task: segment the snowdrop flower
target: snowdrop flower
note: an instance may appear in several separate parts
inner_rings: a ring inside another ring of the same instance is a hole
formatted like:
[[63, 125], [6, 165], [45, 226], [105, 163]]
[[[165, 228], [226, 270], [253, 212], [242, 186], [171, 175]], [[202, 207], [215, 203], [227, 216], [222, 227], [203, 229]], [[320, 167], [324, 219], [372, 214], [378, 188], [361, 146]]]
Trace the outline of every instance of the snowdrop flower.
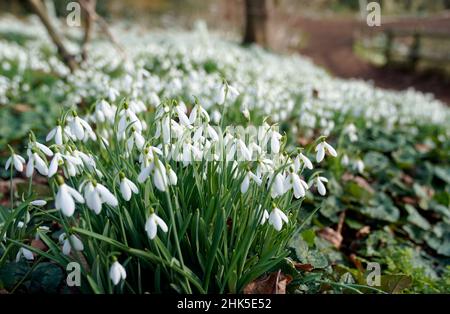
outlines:
[[169, 165], [167, 170], [168, 174], [168, 180], [170, 185], [176, 185], [177, 183], [177, 176], [176, 174], [170, 166]]
[[138, 133], [142, 132], [142, 125], [140, 121], [134, 112], [129, 108], [128, 104], [125, 103], [124, 108], [119, 114], [121, 117], [119, 121], [118, 128], [118, 130], [119, 138], [123, 138], [126, 130], [129, 125], [133, 125], [133, 126]]
[[294, 197], [297, 199], [304, 197], [307, 189], [308, 189], [308, 185], [305, 181], [301, 179], [297, 173], [292, 173], [285, 179], [287, 180], [286, 184], [286, 188], [288, 189], [293, 188], [294, 193]]
[[352, 123], [347, 126], [346, 126], [344, 130], [344, 134], [347, 134], [349, 138], [350, 142], [354, 142], [358, 140], [357, 131], [356, 126]]
[[299, 153], [295, 159], [294, 161], [295, 171], [299, 171], [301, 167], [301, 163], [303, 163], [307, 169], [308, 169], [312, 170], [313, 168], [312, 162], [306, 156], [301, 153]]
[[131, 136], [128, 138], [127, 143], [128, 150], [131, 151], [134, 145], [135, 143], [136, 145], [136, 147], [140, 150], [142, 149], [145, 143], [145, 140], [141, 133], [137, 131], [134, 127], [131, 127]]
[[243, 182], [241, 184], [241, 188], [240, 186], [241, 193], [245, 194], [247, 192], [250, 185], [250, 180], [253, 180], [259, 187], [262, 183], [262, 181], [260, 178], [250, 171], [248, 171], [244, 178]]
[[35, 142], [31, 144], [33, 144], [41, 151], [46, 155], [50, 157], [54, 156], [53, 155], [53, 153], [50, 148], [49, 148], [43, 144], [40, 143], [35, 141]]
[[44, 160], [36, 153], [33, 153], [29, 155], [29, 159], [26, 168], [26, 175], [27, 177], [31, 177], [34, 172], [35, 167], [41, 175], [47, 176], [48, 174], [48, 168]]
[[319, 194], [323, 196], [326, 195], [326, 189], [324, 184], [322, 183], [324, 182], [328, 182], [328, 179], [324, 177], [318, 176], [317, 175], [316, 180], [315, 178], [316, 184]]
[[274, 130], [273, 129], [270, 133], [270, 139], [271, 151], [276, 154], [278, 154], [280, 150], [280, 141], [282, 137], [282, 135], [278, 132]]
[[30, 204], [31, 205], [39, 207], [45, 206], [48, 203], [44, 200], [33, 200], [35, 201], [31, 201]]
[[103, 99], [99, 102], [98, 102], [95, 108], [94, 115], [96, 122], [102, 122], [102, 123], [106, 121], [113, 122], [117, 108], [115, 106], [111, 106], [106, 100]]
[[350, 161], [347, 155], [345, 154], [342, 158], [341, 163], [343, 166], [347, 166], [348, 165]]
[[137, 187], [131, 180], [127, 179], [123, 173], [121, 173], [120, 176], [121, 177], [120, 188], [121, 193], [124, 200], [128, 201], [130, 200], [133, 193], [138, 195], [139, 191]]
[[69, 155], [64, 155], [58, 152], [57, 151], [54, 155], [52, 160], [48, 169], [48, 177], [52, 177], [57, 172], [59, 164], [63, 163], [63, 157], [67, 161], [66, 165], [70, 176], [74, 176], [76, 173], [76, 166], [78, 166], [82, 164], [82, 160], [78, 158], [73, 157]]
[[166, 233], [168, 230], [168, 228], [165, 222], [158, 216], [153, 212], [150, 215], [146, 222], [145, 227], [145, 232], [146, 230], [148, 236], [151, 240], [155, 238], [157, 233], [157, 229], [159, 225], [159, 227], [162, 231]]
[[285, 180], [284, 176], [280, 173], [278, 173], [273, 180], [274, 180], [271, 191], [271, 194], [272, 198], [275, 198], [284, 194], [285, 192]]
[[48, 142], [54, 138], [56, 144], [59, 145], [63, 145], [63, 130], [61, 126], [59, 125], [58, 125], [50, 131], [47, 135], [46, 137], [46, 141]]
[[5, 170], [7, 170], [13, 165], [16, 170], [20, 172], [24, 171], [23, 170], [23, 164], [25, 163], [25, 159], [21, 156], [14, 153], [7, 159], [5, 166]]
[[103, 185], [99, 183], [90, 181], [84, 184], [84, 196], [86, 201], [86, 205], [91, 209], [97, 214], [99, 214], [102, 208], [102, 204], [105, 203], [111, 206], [115, 207], [118, 205], [118, 201], [114, 195]]
[[316, 153], [317, 151], [316, 158], [317, 162], [321, 162], [324, 158], [325, 156], [325, 152], [328, 151], [328, 152], [331, 156], [335, 157], [337, 156], [337, 152], [336, 151], [331, 145], [324, 141], [323, 141], [317, 145], [315, 149]]
[[31, 261], [34, 260], [34, 256], [32, 252], [33, 251], [31, 251], [27, 249], [22, 247], [23, 248], [20, 248], [16, 256], [16, 262], [19, 262], [22, 256], [27, 260]]
[[65, 184], [62, 177], [58, 176], [57, 179], [59, 186], [59, 188], [55, 198], [55, 208], [61, 210], [64, 215], [68, 217], [72, 216], [74, 212], [75, 208], [75, 201], [79, 203], [84, 203], [84, 199], [80, 193], [71, 187]]
[[78, 140], [83, 140], [85, 139], [85, 135], [87, 135], [95, 139], [95, 134], [92, 129], [90, 125], [84, 120], [79, 117], [78, 116], [74, 111], [72, 116], [69, 120], [68, 127], [69, 125], [70, 130], [75, 136]]
[[263, 215], [261, 219], [261, 220], [260, 224], [263, 225], [264, 225], [267, 220], [268, 220], [270, 216], [268, 211], [266, 210], [264, 210]]
[[279, 231], [282, 229], [283, 223], [283, 222], [288, 223], [288, 218], [280, 209], [275, 207], [270, 214], [269, 219], [268, 217], [269, 224], [273, 226], [275, 229], [275, 230]]
[[73, 235], [73, 234], [68, 237], [65, 233], [62, 233], [59, 237], [59, 242], [63, 244], [63, 246], [62, 250], [64, 255], [70, 255], [72, 249], [76, 251], [82, 251], [84, 250], [84, 246], [82, 242], [77, 236]]
[[126, 278], [126, 273], [125, 268], [116, 260], [118, 259], [114, 259], [114, 261], [110, 269], [109, 276], [114, 285], [117, 285], [121, 280], [125, 280]]
[[161, 161], [157, 160], [155, 163], [155, 167], [153, 169], [153, 182], [156, 188], [162, 192], [166, 191], [168, 183], [167, 174], [166, 170], [164, 166]]
[[363, 173], [365, 168], [364, 162], [360, 159], [358, 159], [355, 164], [355, 168], [359, 173]]

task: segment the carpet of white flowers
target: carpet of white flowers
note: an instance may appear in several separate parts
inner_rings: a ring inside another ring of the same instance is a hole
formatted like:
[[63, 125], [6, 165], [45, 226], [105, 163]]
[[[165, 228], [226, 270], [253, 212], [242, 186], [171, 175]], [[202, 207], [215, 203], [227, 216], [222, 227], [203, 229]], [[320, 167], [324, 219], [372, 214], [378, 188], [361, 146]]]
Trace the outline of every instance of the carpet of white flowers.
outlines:
[[[98, 39], [91, 44], [88, 60], [72, 74], [58, 58], [42, 27], [34, 21], [24, 22], [5, 17], [0, 20], [0, 138], [3, 180], [12, 182], [0, 212], [0, 288], [12, 292], [38, 292], [135, 293], [172, 291], [189, 293], [242, 292], [261, 277], [280, 270], [290, 279], [289, 291], [298, 293], [345, 292], [357, 293], [412, 292], [441, 292], [450, 290], [450, 186], [450, 110], [432, 96], [413, 91], [397, 92], [378, 89], [366, 82], [336, 79], [301, 56], [281, 56], [256, 47], [245, 47], [211, 33], [201, 24], [192, 32], [147, 30], [118, 24], [112, 29], [126, 51], [125, 61], [107, 40]], [[370, 286], [366, 279], [366, 264], [380, 263], [383, 275], [380, 285]], [[70, 287], [66, 284], [67, 268], [73, 262], [80, 264], [81, 282]], [[66, 34], [74, 41], [81, 36], [75, 29]], [[256, 130], [252, 137], [246, 130]]]

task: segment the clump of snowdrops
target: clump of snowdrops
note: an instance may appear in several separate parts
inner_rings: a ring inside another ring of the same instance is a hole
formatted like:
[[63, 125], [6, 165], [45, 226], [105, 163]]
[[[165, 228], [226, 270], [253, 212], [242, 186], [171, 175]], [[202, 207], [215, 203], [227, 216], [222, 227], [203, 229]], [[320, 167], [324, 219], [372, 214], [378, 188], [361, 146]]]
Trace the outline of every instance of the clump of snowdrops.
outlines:
[[[65, 267], [71, 262], [79, 262], [82, 274], [81, 291], [108, 293], [130, 292], [134, 293], [172, 291], [191, 293], [224, 292], [239, 292], [250, 282], [276, 267], [288, 254], [287, 245], [299, 225], [297, 214], [307, 190], [312, 188], [325, 196], [327, 179], [321, 176], [307, 155], [315, 147], [316, 161], [321, 162], [327, 153], [336, 157], [336, 152], [322, 137], [306, 150], [299, 148], [291, 152], [286, 151], [284, 137], [276, 127], [263, 123], [252, 142], [229, 127], [213, 125], [208, 114], [197, 101], [188, 109], [182, 101], [167, 100], [155, 107], [148, 108], [141, 103], [125, 100], [115, 105], [103, 100], [97, 102], [87, 116], [81, 118], [74, 109], [66, 112], [48, 134], [46, 144], [38, 143], [31, 133], [27, 151], [27, 161], [13, 152], [6, 165], [7, 169], [25, 172], [30, 179], [30, 192], [36, 172], [47, 178], [55, 198], [45, 201], [35, 200], [29, 195], [6, 215], [1, 233], [7, 254], [28, 260], [46, 258]], [[29, 245], [32, 238], [42, 241], [47, 249]], [[228, 93], [238, 92], [225, 84], [223, 102]]]

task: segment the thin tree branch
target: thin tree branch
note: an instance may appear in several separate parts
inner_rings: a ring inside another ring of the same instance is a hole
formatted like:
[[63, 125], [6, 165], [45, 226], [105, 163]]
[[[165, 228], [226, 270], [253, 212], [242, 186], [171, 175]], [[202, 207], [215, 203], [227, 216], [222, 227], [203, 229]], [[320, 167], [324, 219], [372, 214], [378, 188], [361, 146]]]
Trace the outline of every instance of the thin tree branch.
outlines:
[[103, 33], [107, 34], [106, 35], [109, 39], [118, 52], [122, 55], [123, 58], [126, 58], [126, 54], [125, 50], [119, 43], [111, 32], [108, 24], [104, 19], [104, 18], [97, 14], [95, 7], [95, 2], [94, 0], [94, 5], [92, 5], [93, 0], [79, 0], [80, 4], [92, 21], [97, 22], [99, 26]]
[[92, 15], [90, 13], [92, 9], [95, 10], [96, 4], [96, 0], [87, 0], [87, 4], [91, 10], [86, 10], [84, 9], [85, 14], [84, 17], [84, 34], [81, 52], [82, 50], [82, 59], [86, 61], [88, 54], [88, 45], [91, 40], [92, 36], [93, 26], [94, 23]]
[[51, 39], [57, 48], [59, 54], [64, 63], [67, 65], [72, 72], [78, 68], [78, 64], [75, 59], [75, 57], [71, 54], [69, 52], [66, 48], [61, 38], [54, 27], [43, 4], [40, 0], [28, 0], [29, 3], [33, 11], [39, 18], [44, 25]]

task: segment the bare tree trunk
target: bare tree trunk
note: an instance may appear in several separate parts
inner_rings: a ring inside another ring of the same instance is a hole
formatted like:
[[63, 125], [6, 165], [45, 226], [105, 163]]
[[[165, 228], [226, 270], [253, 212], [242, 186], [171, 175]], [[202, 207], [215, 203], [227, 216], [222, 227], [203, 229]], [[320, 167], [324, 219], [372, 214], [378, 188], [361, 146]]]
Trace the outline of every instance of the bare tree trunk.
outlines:
[[243, 43], [248, 44], [256, 43], [265, 46], [268, 44], [268, 32], [267, 25], [268, 15], [267, 0], [245, 0], [245, 31]]
[[86, 4], [89, 8], [89, 10], [83, 10], [85, 11], [84, 18], [84, 34], [82, 46], [82, 60], [86, 60], [88, 55], [87, 50], [88, 52], [88, 45], [91, 40], [92, 36], [94, 20], [92, 14], [90, 13], [93, 9], [95, 12], [96, 4], [96, 0], [87, 0]]
[[79, 67], [73, 55], [71, 55], [64, 45], [63, 41], [55, 29], [52, 23], [45, 7], [41, 0], [28, 0], [32, 10], [39, 18], [44, 25], [51, 39], [56, 46], [59, 54], [64, 63], [67, 65], [72, 72]]

